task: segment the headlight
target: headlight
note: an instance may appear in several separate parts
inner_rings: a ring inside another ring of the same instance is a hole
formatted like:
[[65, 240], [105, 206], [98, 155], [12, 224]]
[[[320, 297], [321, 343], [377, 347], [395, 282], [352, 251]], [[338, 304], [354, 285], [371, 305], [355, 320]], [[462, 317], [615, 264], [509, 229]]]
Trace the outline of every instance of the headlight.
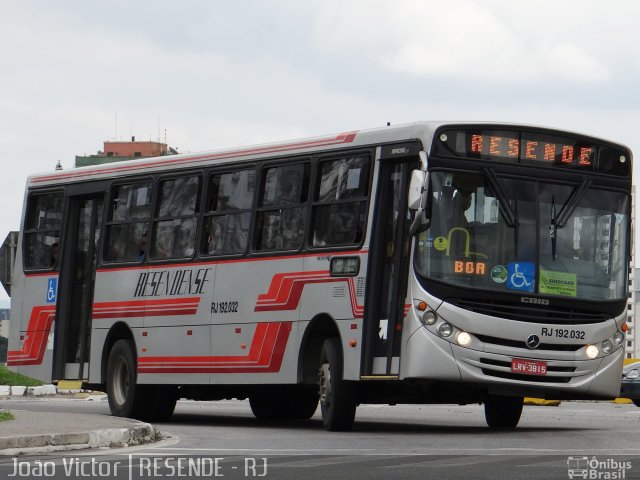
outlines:
[[457, 341], [460, 346], [467, 346], [469, 345], [471, 341], [471, 337], [469, 333], [465, 332], [460, 332], [457, 336]]
[[593, 359], [597, 357], [599, 352], [598, 347], [594, 345], [588, 345], [586, 348], [586, 354], [588, 358]]
[[438, 318], [436, 313], [432, 310], [428, 310], [422, 315], [422, 320], [425, 325], [433, 325], [436, 323], [437, 319]]
[[438, 330], [441, 336], [444, 337], [448, 337], [453, 333], [453, 329], [451, 325], [447, 323], [444, 323], [439, 326]]
[[613, 336], [613, 339], [615, 343], [619, 345], [623, 343], [625, 334], [621, 331], [617, 331]]
[[613, 346], [610, 340], [604, 340], [602, 343], [602, 350], [604, 354], [609, 354], [612, 350]]
[[633, 369], [626, 373], [625, 378], [630, 379], [635, 379], [639, 377], [640, 377], [640, 373], [637, 369]]

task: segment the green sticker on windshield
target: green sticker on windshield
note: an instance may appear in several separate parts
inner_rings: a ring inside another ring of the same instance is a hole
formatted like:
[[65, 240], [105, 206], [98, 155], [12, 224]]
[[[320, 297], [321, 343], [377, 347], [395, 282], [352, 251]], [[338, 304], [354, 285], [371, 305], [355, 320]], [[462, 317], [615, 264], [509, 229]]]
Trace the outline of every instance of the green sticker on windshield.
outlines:
[[540, 273], [539, 292], [543, 294], [548, 294], [577, 297], [577, 277], [575, 273], [562, 272], [545, 270], [540, 269]]

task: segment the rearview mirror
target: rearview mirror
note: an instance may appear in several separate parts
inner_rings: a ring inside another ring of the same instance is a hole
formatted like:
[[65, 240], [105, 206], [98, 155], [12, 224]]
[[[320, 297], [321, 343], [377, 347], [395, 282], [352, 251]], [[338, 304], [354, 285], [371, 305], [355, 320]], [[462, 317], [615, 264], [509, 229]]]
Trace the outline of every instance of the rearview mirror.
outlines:
[[408, 194], [408, 208], [412, 210], [418, 210], [422, 205], [422, 201], [424, 190], [427, 173], [421, 170], [413, 170], [411, 177]]

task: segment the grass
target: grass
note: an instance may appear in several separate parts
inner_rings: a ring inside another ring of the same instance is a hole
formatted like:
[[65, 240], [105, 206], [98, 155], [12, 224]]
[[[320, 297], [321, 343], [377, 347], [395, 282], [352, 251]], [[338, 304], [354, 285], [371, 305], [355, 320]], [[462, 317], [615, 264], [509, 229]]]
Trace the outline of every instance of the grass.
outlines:
[[19, 386], [39, 386], [44, 383], [39, 381], [23, 375], [13, 372], [9, 371], [5, 366], [0, 366], [0, 385]]
[[10, 412], [6, 411], [0, 411], [0, 422], [9, 420], [13, 420], [15, 419], [14, 415]]

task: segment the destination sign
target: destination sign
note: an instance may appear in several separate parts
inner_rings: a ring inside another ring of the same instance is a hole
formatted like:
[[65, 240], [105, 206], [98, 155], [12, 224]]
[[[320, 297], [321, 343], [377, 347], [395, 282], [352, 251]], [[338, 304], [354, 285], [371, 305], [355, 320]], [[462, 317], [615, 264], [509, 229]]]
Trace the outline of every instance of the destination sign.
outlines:
[[442, 130], [437, 135], [433, 151], [437, 156], [442, 155], [525, 164], [556, 167], [591, 172], [605, 173], [627, 177], [630, 171], [630, 154], [625, 150], [579, 137], [572, 137], [532, 130], [487, 130], [479, 128], [465, 128], [461, 129]]

